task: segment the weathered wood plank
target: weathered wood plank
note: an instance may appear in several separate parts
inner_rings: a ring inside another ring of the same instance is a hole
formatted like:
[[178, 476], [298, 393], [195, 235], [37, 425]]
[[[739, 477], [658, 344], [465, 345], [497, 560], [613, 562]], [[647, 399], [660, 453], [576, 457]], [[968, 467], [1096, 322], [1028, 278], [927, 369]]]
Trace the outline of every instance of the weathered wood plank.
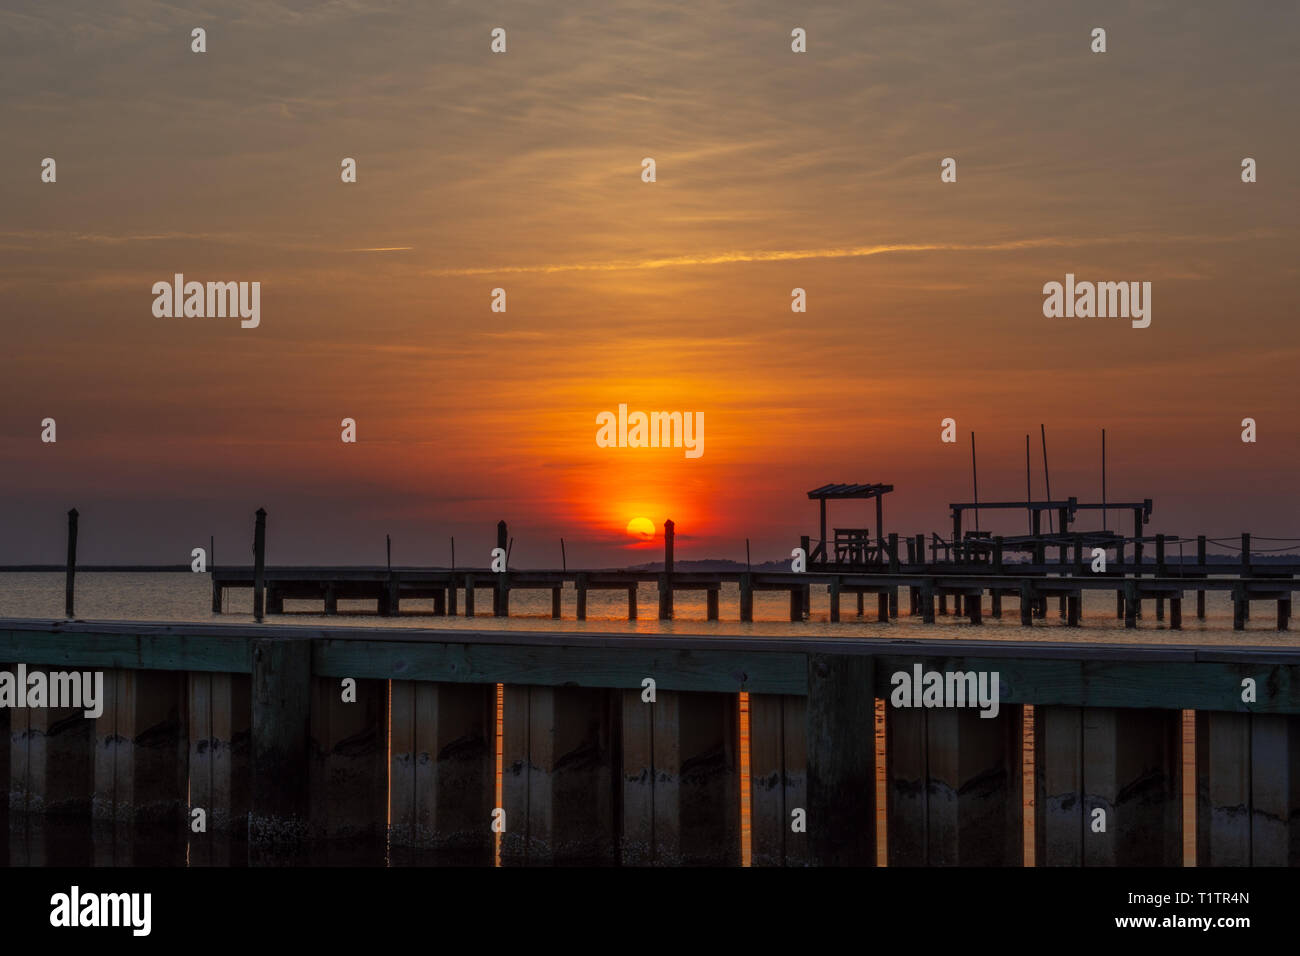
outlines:
[[149, 822], [181, 824], [187, 804], [188, 738], [186, 726], [185, 675], [175, 672], [117, 669], [104, 672], [104, 710], [95, 723], [94, 788], [91, 814], [97, 819], [122, 824]]
[[886, 708], [886, 779], [889, 865], [893, 866], [1018, 866], [1023, 864], [1022, 776], [1023, 712], [1019, 705], [1005, 704], [995, 717], [982, 717], [975, 708]]
[[676, 692], [658, 689], [655, 702], [645, 702], [638, 691], [623, 692], [623, 825], [622, 862], [626, 865], [680, 866], [685, 865], [738, 865], [740, 861], [740, 820], [738, 744], [738, 697], [732, 694]]
[[483, 864], [492, 861], [493, 837], [490, 825], [495, 793], [495, 747], [496, 685], [446, 684], [393, 680], [391, 687], [391, 841], [396, 845], [455, 850]]
[[246, 831], [248, 810], [250, 805], [251, 679], [247, 674], [200, 673], [188, 674], [189, 790], [189, 807], [204, 809], [208, 833], [242, 834]]
[[85, 717], [83, 708], [24, 708], [12, 710], [10, 733], [10, 783], [9, 806], [12, 813], [89, 816], [94, 783], [94, 719]]
[[618, 691], [575, 687], [505, 685], [502, 800], [507, 822], [500, 849], [502, 864], [549, 865], [560, 863], [614, 863], [618, 854], [617, 802], [620, 695]]
[[1197, 828], [1197, 866], [1300, 866], [1300, 718], [1289, 715], [1274, 715], [1198, 712], [1196, 716]]
[[[947, 658], [942, 665], [950, 670], [998, 671], [1003, 702], [1073, 706], [1212, 710], [1233, 712], [1300, 713], [1300, 667], [1251, 661], [1152, 659], [1151, 663], [1128, 660], [1065, 660], [971, 656]], [[933, 657], [904, 657], [885, 655], [877, 658], [876, 694], [888, 697], [888, 673], [909, 669], [920, 659], [928, 668], [939, 666]], [[1254, 677], [1259, 687], [1270, 689], [1257, 703], [1244, 704], [1240, 696], [1241, 680]]]
[[315, 658], [315, 673], [322, 674], [473, 683], [528, 683], [539, 685], [627, 688], [638, 687], [646, 674], [662, 675], [661, 687], [667, 690], [803, 693], [806, 686], [801, 655], [691, 651], [628, 647], [613, 649], [367, 641], [363, 642], [332, 639], [319, 642]]
[[184, 634], [131, 634], [99, 632], [0, 630], [0, 652], [10, 659], [37, 666], [109, 669], [188, 670], [250, 673], [249, 637], [203, 636]]
[[[1181, 771], [1182, 765], [1181, 714], [1178, 710], [1091, 708], [1035, 706], [1036, 866], [1178, 866], [1182, 864]], [[1094, 829], [1104, 821], [1105, 831]]]
[[329, 839], [375, 838], [384, 834], [387, 824], [387, 772], [388, 680], [355, 679], [355, 700], [344, 700], [340, 678], [314, 677], [311, 698], [310, 817], [313, 835]]
[[807, 831], [795, 832], [792, 828], [795, 810], [807, 811], [807, 785], [806, 698], [790, 695], [751, 695], [749, 699], [749, 721], [751, 805], [751, 864], [755, 866], [804, 866], [808, 862]]

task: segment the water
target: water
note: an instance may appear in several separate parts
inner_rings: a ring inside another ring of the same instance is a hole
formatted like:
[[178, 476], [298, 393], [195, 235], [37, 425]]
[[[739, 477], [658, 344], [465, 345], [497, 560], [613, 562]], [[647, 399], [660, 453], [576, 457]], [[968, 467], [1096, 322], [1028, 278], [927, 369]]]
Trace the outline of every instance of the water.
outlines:
[[[657, 593], [653, 584], [642, 584], [638, 593], [639, 620], [627, 621], [624, 591], [589, 591], [587, 621], [576, 621], [576, 591], [565, 590], [561, 620], [552, 620], [549, 590], [513, 591], [509, 619], [494, 617], [481, 601], [475, 618], [432, 616], [432, 601], [404, 600], [399, 617], [377, 617], [373, 601], [339, 601], [339, 615], [323, 616], [319, 602], [285, 600], [285, 614], [267, 617], [267, 623], [278, 626], [570, 631], [575, 632], [806, 637], [857, 636], [902, 639], [966, 639], [1055, 642], [1295, 646], [1300, 640], [1294, 632], [1277, 632], [1271, 604], [1258, 603], [1244, 633], [1232, 631], [1232, 605], [1228, 592], [1208, 592], [1206, 620], [1195, 618], [1193, 594], [1185, 598], [1182, 631], [1155, 620], [1154, 601], [1145, 602], [1138, 631], [1128, 630], [1116, 616], [1114, 592], [1085, 593], [1082, 627], [1066, 628], [1049, 599], [1049, 616], [1028, 628], [1020, 626], [1018, 600], [1007, 596], [1000, 621], [987, 616], [978, 628], [957, 617], [940, 617], [931, 626], [908, 614], [904, 590], [898, 618], [889, 624], [875, 621], [875, 596], [866, 595], [864, 617], [857, 618], [855, 595], [842, 597], [842, 622], [831, 624], [826, 589], [813, 587], [810, 619], [790, 623], [787, 592], [755, 592], [753, 622], [739, 622], [739, 587], [724, 583], [720, 597], [721, 621], [707, 621], [704, 592], [680, 592], [675, 596], [673, 621], [657, 621]], [[82, 620], [253, 623], [251, 590], [228, 591], [226, 613], [213, 615], [209, 574], [84, 572], [77, 576], [77, 613]], [[128, 864], [142, 859], [179, 865], [241, 865], [249, 860], [244, 845], [203, 839], [155, 838], [140, 830], [130, 839], [97, 836], [90, 824], [50, 821], [10, 834], [10, 860], [18, 864], [77, 863], [84, 857], [98, 865]], [[65, 577], [58, 572], [0, 573], [0, 617], [62, 619]], [[395, 865], [458, 862], [374, 845], [325, 849], [311, 862], [350, 865]], [[1190, 710], [1183, 713], [1184, 862], [1194, 866], [1194, 721]], [[1033, 866], [1033, 708], [1026, 708], [1024, 766], [1025, 864]], [[885, 705], [876, 701], [878, 863], [886, 863], [884, 740]], [[747, 695], [741, 694], [742, 850], [746, 864], [750, 856]], [[498, 708], [498, 781], [500, 772], [500, 712]]]

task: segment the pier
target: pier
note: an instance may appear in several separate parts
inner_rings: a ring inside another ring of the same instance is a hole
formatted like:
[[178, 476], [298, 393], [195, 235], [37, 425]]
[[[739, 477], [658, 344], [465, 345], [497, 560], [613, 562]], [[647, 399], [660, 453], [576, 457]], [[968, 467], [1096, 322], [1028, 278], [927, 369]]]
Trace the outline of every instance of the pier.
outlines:
[[[1022, 626], [1047, 616], [1049, 598], [1057, 599], [1060, 617], [1071, 627], [1084, 622], [1086, 594], [1114, 594], [1116, 617], [1136, 629], [1147, 601], [1155, 606], [1155, 619], [1174, 629], [1182, 628], [1184, 597], [1195, 596], [1197, 617], [1204, 619], [1206, 591], [1228, 591], [1234, 607], [1234, 628], [1244, 629], [1254, 603], [1275, 603], [1277, 629], [1288, 630], [1300, 562], [1253, 562], [1250, 534], [1241, 534], [1239, 560], [1234, 564], [1209, 561], [1206, 536], [1188, 540], [1166, 535], [1142, 536], [1141, 525], [1150, 515], [1151, 501], [1110, 505], [1133, 510], [1135, 534], [1128, 537], [1112, 532], [1041, 534], [1010, 538], [962, 531], [963, 503], [953, 504], [953, 539], [930, 538], [918, 535], [902, 539], [894, 532], [872, 541], [867, 529], [838, 529], [829, 549], [825, 537], [814, 547], [807, 537], [800, 545], [810, 560], [805, 571], [684, 571], [674, 568], [673, 522], [666, 522], [664, 570], [521, 569], [388, 567], [265, 567], [265, 513], [258, 515], [254, 566], [212, 568], [212, 612], [221, 614], [227, 590], [253, 589], [255, 617], [284, 613], [284, 600], [317, 601], [325, 615], [337, 613], [339, 600], [374, 601], [378, 615], [399, 615], [404, 599], [432, 599], [432, 614], [476, 616], [489, 600], [494, 616], [510, 616], [511, 593], [524, 590], [550, 591], [552, 618], [561, 619], [564, 590], [576, 592], [576, 620], [586, 620], [588, 594], [595, 589], [626, 593], [628, 620], [641, 616], [637, 592], [643, 584], [656, 587], [658, 619], [672, 619], [676, 592], [705, 591], [707, 621], [720, 619], [722, 585], [734, 585], [739, 597], [734, 620], [753, 621], [754, 592], [775, 591], [789, 594], [790, 622], [808, 617], [812, 587], [825, 588], [831, 622], [842, 621], [844, 597], [856, 598], [856, 615], [865, 616], [867, 594], [876, 596], [876, 621], [886, 622], [899, 616], [899, 592], [906, 590], [910, 612], [929, 624], [950, 611], [979, 626], [986, 614], [1001, 619], [1003, 598], [1018, 598]], [[1035, 528], [1043, 510], [1057, 510], [1065, 527], [1075, 511], [1092, 506], [1069, 499], [1032, 504]], [[1173, 549], [1194, 544], [1195, 559], [1173, 558]], [[1026, 502], [994, 503], [980, 508], [1026, 507]], [[892, 486], [869, 486], [879, 508], [881, 494]], [[1105, 570], [1093, 571], [1095, 553], [1105, 555]], [[506, 541], [505, 521], [498, 525], [498, 542]], [[1144, 557], [1150, 544], [1154, 560]]]
[[[1179, 866], [1183, 856], [1182, 710], [1195, 710], [1195, 834], [1198, 865], [1300, 865], [1300, 648], [1242, 648], [839, 638], [821, 639], [78, 622], [6, 621], [0, 625], [0, 670], [103, 670], [110, 695], [98, 719], [43, 709], [1, 708], [0, 761], [10, 782], [9, 825], [55, 815], [89, 818], [108, 828], [149, 819], [188, 839], [193, 809], [206, 811], [208, 835], [240, 830], [267, 861], [330, 841], [385, 837], [395, 846], [449, 848], [490, 866], [497, 836], [503, 865], [580, 862], [616, 865], [737, 864], [741, 853], [739, 694], [748, 694], [751, 852], [753, 865], [875, 865], [877, 856], [875, 704], [885, 700], [885, 831], [890, 866], [1022, 865], [1025, 852], [1023, 752], [1027, 723], [1033, 727], [1035, 865]], [[998, 674], [998, 710], [990, 719], [971, 707], [891, 707], [894, 674], [928, 671]], [[497, 688], [502, 687], [502, 797], [495, 795]]]

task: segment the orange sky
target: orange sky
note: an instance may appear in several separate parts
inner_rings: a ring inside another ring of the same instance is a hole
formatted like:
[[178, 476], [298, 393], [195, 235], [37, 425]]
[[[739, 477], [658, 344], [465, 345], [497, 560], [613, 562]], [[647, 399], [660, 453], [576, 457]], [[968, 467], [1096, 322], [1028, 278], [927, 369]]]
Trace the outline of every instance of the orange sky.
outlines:
[[[1110, 498], [1155, 498], [1152, 532], [1300, 534], [1293, 487], [1297, 464], [1296, 174], [1294, 7], [1228, 9], [1209, 3], [1102, 5], [1075, 15], [1028, 4], [816, 4], [796, 14], [777, 2], [666, 9], [640, 2], [468, 5], [248, 3], [219, 18], [151, 4], [81, 3], [75, 16], [32, 2], [1, 12], [0, 305], [6, 340], [0, 419], [0, 562], [59, 560], [65, 509], [81, 509], [83, 561], [180, 561], [214, 533], [218, 560], [243, 560], [254, 508], [270, 511], [272, 562], [380, 562], [387, 532], [399, 563], [444, 563], [454, 534], [459, 564], [486, 563], [499, 517], [511, 522], [516, 566], [558, 565], [561, 535], [571, 564], [613, 565], [657, 558], [659, 545], [632, 547], [628, 519], [676, 520], [679, 558], [706, 557], [782, 557], [817, 521], [805, 491], [830, 481], [893, 482], [885, 525], [904, 534], [948, 529], [946, 503], [971, 497], [969, 431], [977, 432], [981, 499], [1024, 496], [1024, 434], [1034, 433], [1035, 496], [1043, 496], [1037, 426], [1046, 422], [1054, 495], [1100, 496], [1100, 428], [1107, 428]], [[1041, 286], [1070, 272], [1082, 279], [1151, 281], [1153, 323], [1141, 331], [1122, 320], [1043, 318]], [[151, 285], [179, 271], [189, 279], [262, 282], [261, 323], [153, 317]], [[706, 451], [596, 448], [597, 412], [629, 408], [704, 412]], [[832, 525], [873, 524], [864, 505], [833, 509]], [[208, 53], [189, 53], [192, 26], [207, 26]], [[507, 27], [508, 53], [489, 53], [489, 30]], [[1089, 31], [1106, 26], [1110, 51], [1090, 54]], [[941, 418], [956, 418], [961, 442], [939, 443]], [[809, 53], [790, 53], [791, 27], [808, 29]], [[1241, 157], [1258, 159], [1259, 183], [1240, 182]], [[40, 443], [40, 419], [58, 420], [58, 444]], [[58, 183], [39, 182], [42, 157], [57, 158]], [[358, 183], [339, 182], [342, 157], [357, 158]], [[339, 442], [341, 418], [358, 421], [358, 444]], [[940, 183], [939, 160], [957, 158], [958, 182]], [[1258, 444], [1238, 440], [1244, 416], [1259, 422]], [[790, 313], [792, 288], [807, 289], [808, 313]], [[489, 311], [494, 287], [507, 289], [507, 313]], [[657, 159], [657, 183], [640, 181], [644, 156]]]

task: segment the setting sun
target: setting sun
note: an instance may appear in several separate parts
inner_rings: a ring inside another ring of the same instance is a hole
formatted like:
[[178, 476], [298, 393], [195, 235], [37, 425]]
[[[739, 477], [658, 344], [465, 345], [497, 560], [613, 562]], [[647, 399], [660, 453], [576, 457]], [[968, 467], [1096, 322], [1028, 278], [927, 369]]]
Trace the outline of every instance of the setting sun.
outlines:
[[639, 538], [653, 538], [655, 535], [655, 527], [651, 519], [644, 517], [635, 517], [628, 522], [626, 530], [629, 534]]

